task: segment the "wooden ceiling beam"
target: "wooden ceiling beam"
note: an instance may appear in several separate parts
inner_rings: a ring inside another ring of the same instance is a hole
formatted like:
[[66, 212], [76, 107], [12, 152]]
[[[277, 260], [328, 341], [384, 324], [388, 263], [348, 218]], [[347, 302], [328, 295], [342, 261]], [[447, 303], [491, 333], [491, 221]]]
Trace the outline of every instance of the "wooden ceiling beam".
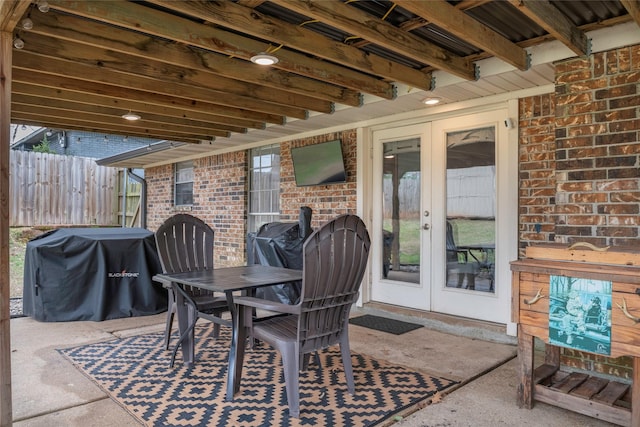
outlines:
[[[83, 2], [59, 0], [48, 1], [52, 9], [106, 23], [131, 30], [171, 40], [232, 57], [249, 61], [251, 57], [267, 48], [265, 42], [249, 38], [212, 26], [205, 25], [131, 2]], [[384, 88], [384, 92], [389, 90], [388, 84], [370, 75], [320, 60], [311, 58], [307, 55], [289, 51], [281, 50], [278, 55], [280, 60], [276, 68], [321, 81], [368, 93], [375, 93]]]
[[564, 15], [547, 0], [510, 0], [510, 3], [526, 16], [548, 32], [580, 56], [587, 55], [590, 51], [588, 38], [585, 33], [578, 28]]
[[620, 0], [621, 3], [625, 8], [629, 14], [636, 23], [636, 24], [640, 25], [640, 1], [636, 0]]
[[73, 130], [104, 134], [108, 136], [116, 135], [131, 136], [161, 140], [166, 140], [178, 142], [186, 142], [197, 143], [207, 140], [196, 134], [190, 137], [183, 135], [172, 135], [169, 133], [157, 133], [149, 131], [140, 130], [122, 129], [116, 126], [100, 123], [84, 122], [67, 118], [50, 118], [46, 116], [28, 114], [16, 112], [11, 119], [16, 123], [23, 124], [28, 126], [49, 127], [47, 128], [66, 130]]
[[323, 82], [285, 72], [199, 49], [192, 49], [187, 46], [152, 38], [146, 35], [127, 31], [113, 31], [113, 27], [105, 25], [98, 25], [94, 22], [82, 18], [54, 13], [33, 15], [34, 27], [30, 32], [57, 39], [59, 44], [65, 41], [84, 44], [100, 49], [129, 55], [144, 60], [158, 61], [188, 69], [192, 72], [197, 71], [209, 76], [214, 80], [219, 76], [223, 77], [221, 84], [228, 79], [268, 87], [274, 90], [282, 91], [330, 102], [340, 103], [351, 106], [361, 106], [361, 96], [359, 92]]
[[[264, 15], [255, 10], [230, 2], [177, 2], [169, 0], [150, 0], [151, 2], [214, 24], [240, 31], [271, 41], [275, 46], [282, 45], [284, 49], [291, 48], [370, 74], [380, 75], [392, 81], [404, 83], [423, 90], [429, 90], [431, 83], [431, 75], [404, 65], [390, 61], [374, 54], [368, 54], [352, 46], [332, 40], [312, 30]], [[392, 88], [386, 82], [387, 90], [383, 97], [390, 100], [395, 96]], [[278, 57], [281, 48], [275, 53]]]
[[172, 135], [178, 137], [183, 135], [190, 138], [197, 135], [200, 139], [209, 139], [213, 136], [220, 137], [227, 137], [231, 134], [226, 131], [212, 129], [202, 130], [185, 126], [178, 126], [172, 123], [161, 123], [149, 121], [143, 118], [137, 121], [128, 121], [119, 116], [111, 116], [100, 113], [96, 113], [89, 111], [74, 111], [72, 115], [68, 110], [44, 106], [13, 103], [15, 107], [14, 114], [24, 114], [37, 115], [51, 119], [55, 118], [87, 123], [102, 124], [131, 132], [154, 132], [157, 134], [163, 134]]
[[[163, 92], [157, 86], [175, 86], [176, 92], [196, 93], [201, 92], [203, 96], [210, 96], [216, 98], [216, 103], [305, 119], [310, 109], [324, 113], [334, 112], [334, 103], [265, 87], [237, 81], [148, 59], [143, 62], [137, 62], [137, 58], [81, 44], [69, 42], [61, 43], [55, 39], [31, 33], [22, 35], [26, 47], [20, 52], [46, 57], [44, 70], [64, 70], [66, 64], [82, 68], [83, 72], [105, 81], [109, 79], [114, 83], [134, 88], [140, 84], [156, 92]], [[163, 90], [171, 92], [170, 87]]]
[[474, 66], [465, 59], [432, 43], [426, 41], [412, 34], [397, 28], [385, 21], [378, 19], [343, 2], [335, 0], [327, 0], [316, 2], [308, 0], [271, 0], [276, 4], [346, 32], [370, 41], [375, 44], [417, 61], [440, 69], [467, 80], [475, 80], [476, 76]]
[[30, 0], [15, 0], [13, 1], [0, 1], [0, 31], [11, 32], [17, 27], [20, 20], [32, 3]]
[[[45, 73], [62, 77], [70, 77], [75, 79], [117, 86], [130, 89], [136, 89], [152, 93], [159, 93], [169, 96], [178, 97], [232, 107], [267, 113], [306, 119], [308, 114], [306, 110], [272, 103], [201, 87], [196, 87], [183, 83], [179, 83], [176, 78], [166, 78], [138, 75], [117, 71], [105, 64], [88, 65], [76, 62], [48, 57], [44, 60], [44, 56], [27, 51], [25, 45], [25, 49], [14, 52], [14, 69], [38, 71]], [[143, 64], [138, 63], [129, 65], [135, 68], [142, 68]]]
[[[118, 108], [106, 107], [101, 105], [82, 103], [65, 100], [58, 98], [45, 98], [37, 96], [14, 93], [12, 100], [12, 105], [33, 106], [44, 107], [63, 111], [72, 116], [77, 112], [85, 112], [104, 116], [109, 119], [116, 118], [120, 118], [125, 113], [129, 111]], [[142, 116], [145, 123], [169, 124], [175, 125], [176, 129], [188, 133], [199, 132], [206, 133], [210, 131], [216, 131], [240, 133], [246, 133], [246, 128], [243, 128], [221, 124], [208, 123], [175, 117], [170, 117], [143, 112], [136, 110], [130, 110]]]
[[156, 105], [131, 99], [123, 100], [102, 95], [77, 92], [55, 88], [14, 82], [12, 93], [17, 96], [27, 96], [35, 98], [57, 100], [64, 102], [102, 106], [111, 108], [120, 111], [120, 115], [129, 110], [143, 114], [150, 114], [172, 118], [189, 120], [195, 123], [214, 124], [218, 126], [227, 126], [231, 128], [244, 129], [248, 128], [259, 129], [264, 129], [265, 125], [263, 122], [228, 117], [171, 107]]
[[283, 125], [287, 119], [283, 116], [252, 111], [183, 98], [128, 88], [116, 85], [109, 85], [44, 73], [40, 71], [23, 69], [13, 77], [14, 82], [37, 86], [41, 86], [78, 92], [112, 97], [121, 101], [123, 106], [127, 109], [129, 100], [147, 103], [154, 105], [181, 108], [187, 111], [192, 111], [215, 114], [227, 117], [261, 121], [262, 122]]
[[434, 1], [394, 0], [397, 5], [419, 16], [458, 37], [489, 53], [523, 71], [528, 68], [527, 51], [488, 27], [443, 0]]

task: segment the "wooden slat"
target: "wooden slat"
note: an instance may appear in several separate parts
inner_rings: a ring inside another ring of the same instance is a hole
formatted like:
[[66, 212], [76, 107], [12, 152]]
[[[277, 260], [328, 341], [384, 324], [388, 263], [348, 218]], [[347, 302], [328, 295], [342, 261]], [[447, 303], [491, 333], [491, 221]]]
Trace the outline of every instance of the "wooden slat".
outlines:
[[11, 198], [9, 192], [10, 164], [9, 160], [10, 142], [11, 90], [12, 80], [12, 33], [4, 30], [14, 21], [9, 13], [28, 6], [23, 2], [19, 4], [0, 6], [0, 22], [3, 27], [0, 32], [0, 105], [3, 105], [0, 109], [0, 426], [12, 426], [12, 393], [10, 321], [10, 281], [9, 238], [9, 207]]
[[593, 401], [599, 402], [609, 406], [611, 406], [627, 392], [629, 388], [629, 385], [615, 381], [610, 381], [604, 389], [603, 389], [592, 398]]
[[588, 401], [568, 394], [561, 393], [543, 386], [539, 385], [535, 387], [535, 400], [545, 403], [612, 423], [624, 426], [631, 426], [631, 412], [627, 409], [606, 405], [592, 400]]
[[534, 384], [545, 382], [551, 377], [558, 371], [558, 367], [553, 365], [547, 364], [543, 364], [535, 369], [534, 374], [533, 380]]
[[511, 3], [527, 16], [580, 56], [587, 55], [589, 51], [588, 39], [585, 33], [575, 26], [569, 18], [561, 13], [549, 1], [525, 0], [511, 0]]
[[618, 265], [640, 266], [640, 249], [633, 247], [612, 247], [605, 251], [601, 252], [583, 248], [569, 250], [566, 245], [552, 244], [541, 244], [527, 247], [525, 253], [527, 257], [535, 259], [543, 259], [559, 261], [564, 261]]
[[591, 397], [600, 392], [609, 382], [607, 379], [600, 377], [594, 376], [590, 376], [586, 381], [576, 388], [570, 392], [570, 394], [586, 399], [591, 399]]
[[511, 291], [512, 289], [511, 298], [511, 322], [518, 323], [519, 319], [519, 315], [520, 299], [519, 297], [520, 293], [520, 275], [516, 272], [512, 272], [512, 280]]
[[518, 406], [531, 409], [533, 405], [533, 390], [534, 384], [532, 380], [533, 376], [533, 349], [534, 337], [524, 332], [519, 324], [518, 329], [518, 349], [519, 373], [520, 383], [517, 390], [517, 398]]
[[625, 395], [624, 397], [627, 398], [631, 395], [629, 400], [631, 404], [631, 410], [632, 414], [631, 425], [636, 426], [640, 425], [640, 357], [635, 357], [633, 360], [633, 367], [632, 388], [630, 393]]
[[[397, 63], [391, 62], [372, 53], [366, 54], [358, 48], [328, 38], [301, 25], [295, 25], [288, 22], [264, 15], [255, 10], [247, 8], [233, 2], [179, 2], [163, 0], [152, 0], [152, 2], [177, 12], [199, 18], [205, 21], [238, 31], [245, 32], [310, 54], [368, 74], [381, 75], [392, 81], [401, 82], [420, 89], [431, 90], [430, 74]], [[377, 80], [371, 81], [360, 78], [362, 84], [354, 88], [387, 99], [393, 99], [394, 95], [390, 84]]]
[[589, 376], [586, 374], [577, 372], [573, 372], [566, 378], [562, 381], [558, 383], [551, 385], [550, 388], [562, 393], [568, 393], [586, 381]]
[[12, 208], [8, 223], [12, 226], [57, 225], [116, 225], [115, 216], [118, 206], [115, 206], [116, 180], [117, 169], [103, 166], [98, 166], [93, 159], [44, 153], [11, 150], [9, 158], [12, 174], [10, 193], [12, 202]]
[[475, 80], [475, 73], [473, 65], [466, 59], [397, 28], [383, 20], [374, 19], [368, 14], [337, 0], [327, 0], [320, 2], [304, 2], [296, 0], [274, 0], [275, 3], [308, 17], [319, 20], [348, 33], [354, 34], [375, 44], [379, 45], [417, 61], [429, 63], [450, 73], [467, 80]]
[[640, 268], [633, 266], [629, 266], [582, 263], [574, 263], [562, 261], [543, 260], [535, 259], [524, 259], [510, 262], [512, 271], [527, 271], [531, 273], [542, 274], [550, 274], [575, 277], [583, 277], [598, 280], [604, 280], [616, 282], [624, 282], [632, 284], [640, 284]]
[[464, 40], [472, 40], [473, 44], [490, 53], [521, 70], [526, 70], [528, 67], [526, 51], [492, 29], [486, 26], [444, 0], [435, 1], [395, 0], [398, 5], [431, 22]]

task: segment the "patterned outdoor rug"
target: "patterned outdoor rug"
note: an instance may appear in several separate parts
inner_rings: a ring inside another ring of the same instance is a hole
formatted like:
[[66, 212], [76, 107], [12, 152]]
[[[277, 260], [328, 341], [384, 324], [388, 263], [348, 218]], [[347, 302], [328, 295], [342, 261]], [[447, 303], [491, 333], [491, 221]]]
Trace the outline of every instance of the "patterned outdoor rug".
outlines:
[[446, 379], [437, 378], [372, 359], [368, 356], [352, 353], [356, 392], [354, 396], [348, 394], [344, 378], [339, 348], [332, 348], [320, 354], [322, 370], [315, 369], [312, 356], [309, 370], [300, 375], [300, 401], [301, 413], [299, 419], [289, 417], [279, 353], [263, 343], [246, 353], [241, 387], [233, 402], [225, 402], [225, 392], [228, 350], [230, 337], [228, 328], [222, 328], [220, 340], [212, 340], [212, 326], [197, 327], [195, 367], [187, 368], [178, 361], [173, 369], [169, 368], [170, 352], [163, 349], [163, 335], [159, 333], [132, 337], [67, 349], [57, 350], [94, 381], [118, 403], [145, 425], [154, 426], [373, 426], [418, 403], [426, 404], [431, 396], [457, 383]]

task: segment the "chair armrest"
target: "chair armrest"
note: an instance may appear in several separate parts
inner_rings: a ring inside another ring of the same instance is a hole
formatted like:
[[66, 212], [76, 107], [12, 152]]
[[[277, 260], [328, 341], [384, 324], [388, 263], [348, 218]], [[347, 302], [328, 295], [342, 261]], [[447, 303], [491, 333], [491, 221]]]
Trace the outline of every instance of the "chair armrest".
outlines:
[[169, 280], [163, 279], [156, 276], [153, 276], [152, 279], [154, 281], [161, 284], [164, 288], [169, 289], [172, 287], [172, 282]]
[[291, 305], [268, 300], [252, 297], [234, 297], [234, 303], [241, 305], [248, 306], [265, 310], [279, 313], [298, 314], [300, 313], [300, 309], [299, 305]]

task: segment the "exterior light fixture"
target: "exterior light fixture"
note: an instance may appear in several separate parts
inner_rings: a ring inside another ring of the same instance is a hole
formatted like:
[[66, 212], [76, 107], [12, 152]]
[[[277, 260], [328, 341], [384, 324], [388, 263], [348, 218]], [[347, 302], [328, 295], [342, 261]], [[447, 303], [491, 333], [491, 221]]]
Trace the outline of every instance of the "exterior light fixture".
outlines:
[[19, 49], [17, 50], [23, 49], [25, 44], [23, 40], [18, 36], [16, 36], [13, 41], [13, 44], [14, 48]]
[[129, 112], [122, 115], [121, 117], [129, 121], [136, 121], [141, 119], [141, 116], [130, 111]]
[[40, 12], [45, 13], [49, 11], [50, 9], [49, 3], [45, 0], [40, 0], [37, 2], [37, 6]]
[[28, 17], [26, 18], [25, 18], [21, 21], [21, 25], [24, 30], [29, 30], [33, 29], [33, 21]]
[[263, 52], [253, 56], [250, 58], [251, 62], [261, 65], [273, 65], [279, 62], [279, 59], [272, 55]]
[[429, 98], [425, 98], [422, 102], [426, 105], [433, 106], [431, 105], [436, 105], [440, 103], [442, 99], [439, 97], [427, 97]]

